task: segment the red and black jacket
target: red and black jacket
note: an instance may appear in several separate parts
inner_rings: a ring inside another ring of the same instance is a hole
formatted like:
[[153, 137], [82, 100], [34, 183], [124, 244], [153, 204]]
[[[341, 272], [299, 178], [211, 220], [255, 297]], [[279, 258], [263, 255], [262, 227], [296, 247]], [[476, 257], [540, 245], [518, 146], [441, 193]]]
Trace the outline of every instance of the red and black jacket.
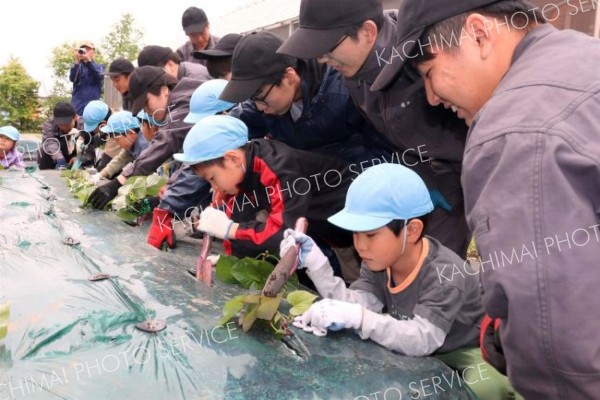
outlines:
[[[239, 184], [240, 192], [237, 196], [228, 199], [225, 211], [230, 218], [239, 225], [235, 237], [225, 243], [226, 252], [240, 257], [247, 256], [255, 256], [267, 250], [277, 253], [285, 229], [294, 227], [296, 219], [303, 216], [308, 220], [308, 234], [316, 240], [321, 241], [337, 246], [348, 246], [352, 244], [351, 232], [343, 230], [329, 223], [326, 219], [343, 208], [348, 187], [354, 177], [346, 163], [338, 159], [311, 152], [294, 149], [283, 143], [273, 140], [258, 139], [250, 142], [246, 151], [246, 171], [243, 181]], [[268, 214], [265, 222], [256, 219], [257, 213], [264, 209]]]

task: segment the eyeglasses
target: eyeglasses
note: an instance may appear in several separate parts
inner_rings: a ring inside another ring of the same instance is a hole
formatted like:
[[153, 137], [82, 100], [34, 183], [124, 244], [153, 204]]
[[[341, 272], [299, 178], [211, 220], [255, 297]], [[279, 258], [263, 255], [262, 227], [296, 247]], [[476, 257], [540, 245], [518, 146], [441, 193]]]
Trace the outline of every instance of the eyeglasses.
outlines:
[[332, 54], [349, 36], [349, 34], [345, 34], [330, 50], [319, 57], [321, 59], [328, 59], [328, 60], [333, 58]]
[[266, 100], [275, 85], [274, 82], [267, 91], [262, 97], [258, 97], [256, 94], [251, 97], [250, 100], [254, 102], [254, 103], [258, 105], [259, 104], [264, 106], [266, 107], [270, 106]]

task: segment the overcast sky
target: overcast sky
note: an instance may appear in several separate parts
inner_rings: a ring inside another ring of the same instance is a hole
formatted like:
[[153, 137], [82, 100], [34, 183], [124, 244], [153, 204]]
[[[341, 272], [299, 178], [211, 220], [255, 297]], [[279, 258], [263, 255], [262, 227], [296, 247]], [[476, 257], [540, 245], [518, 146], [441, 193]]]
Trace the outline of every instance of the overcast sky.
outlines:
[[40, 94], [44, 95], [50, 92], [52, 88], [51, 71], [48, 67], [51, 49], [67, 41], [90, 39], [98, 46], [124, 13], [130, 13], [135, 17], [136, 25], [144, 34], [142, 41], [143, 45], [154, 44], [169, 46], [175, 49], [187, 40], [181, 26], [181, 15], [187, 7], [194, 6], [204, 9], [211, 23], [211, 33], [222, 34], [218, 29], [219, 17], [252, 0], [197, 0], [193, 1], [187, 0], [97, 0], [93, 1], [75, 0], [57, 0], [53, 1], [29, 0], [17, 0], [2, 3], [2, 22], [0, 22], [0, 66], [4, 66], [11, 56], [20, 58], [30, 76], [41, 82]]

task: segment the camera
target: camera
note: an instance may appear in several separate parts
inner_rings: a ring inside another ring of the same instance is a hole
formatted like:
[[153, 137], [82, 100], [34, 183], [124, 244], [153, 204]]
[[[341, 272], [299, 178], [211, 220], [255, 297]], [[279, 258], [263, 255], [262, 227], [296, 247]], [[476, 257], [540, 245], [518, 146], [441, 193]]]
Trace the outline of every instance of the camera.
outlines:
[[87, 52], [86, 48], [84, 47], [82, 47], [78, 49], [78, 54], [81, 55], [85, 55]]

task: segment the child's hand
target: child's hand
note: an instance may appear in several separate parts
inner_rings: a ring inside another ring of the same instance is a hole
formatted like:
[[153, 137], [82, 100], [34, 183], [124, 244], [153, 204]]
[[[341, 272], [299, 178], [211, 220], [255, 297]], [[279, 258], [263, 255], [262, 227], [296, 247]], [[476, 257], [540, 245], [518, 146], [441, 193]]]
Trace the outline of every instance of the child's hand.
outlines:
[[328, 260], [313, 240], [313, 239], [304, 234], [288, 228], [284, 233], [284, 238], [280, 244], [280, 257], [283, 257], [287, 252], [291, 248], [297, 244], [300, 245], [299, 258], [299, 264], [298, 269], [306, 268], [310, 271], [315, 271], [325, 265]]
[[233, 221], [229, 219], [225, 212], [209, 207], [200, 214], [200, 220], [198, 226], [198, 230], [205, 232], [209, 235], [218, 238], [228, 240], [230, 231], [233, 224]]
[[327, 329], [335, 331], [346, 328], [357, 329], [361, 328], [363, 311], [361, 305], [357, 303], [351, 303], [330, 299], [325, 299], [315, 303], [301, 316], [294, 318], [293, 325], [318, 336], [325, 336]]

